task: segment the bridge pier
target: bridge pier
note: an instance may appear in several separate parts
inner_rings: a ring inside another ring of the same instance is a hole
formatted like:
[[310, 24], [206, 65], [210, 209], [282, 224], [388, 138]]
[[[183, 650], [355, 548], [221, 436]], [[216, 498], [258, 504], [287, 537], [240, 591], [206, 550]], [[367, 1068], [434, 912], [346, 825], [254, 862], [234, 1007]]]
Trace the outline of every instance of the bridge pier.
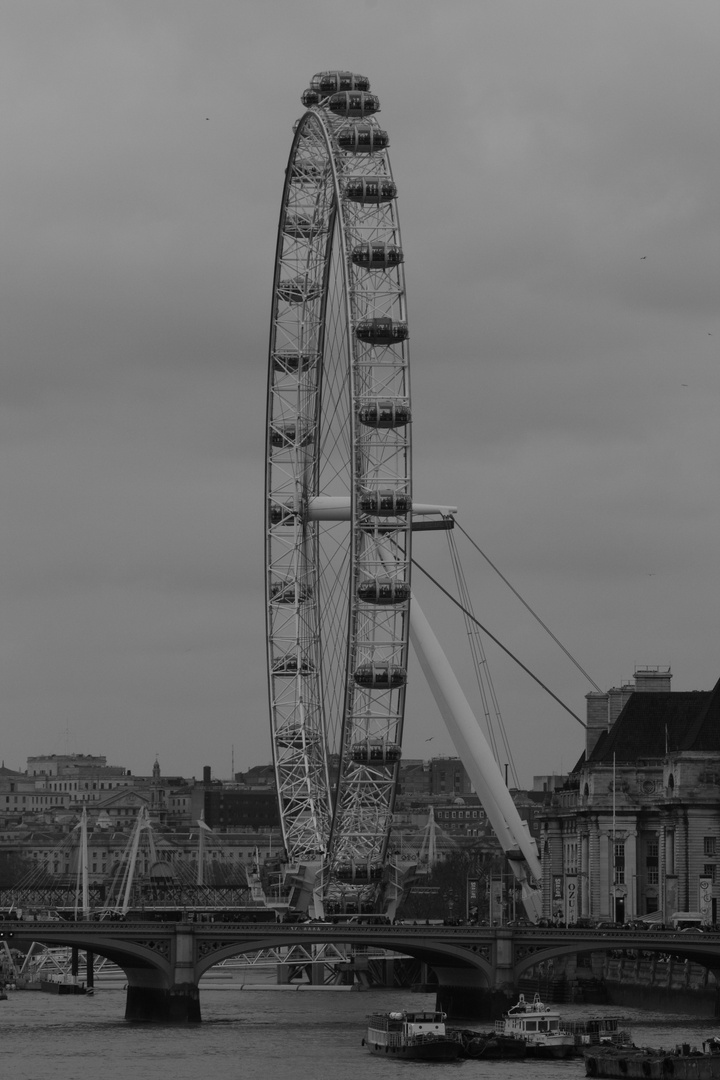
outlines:
[[201, 1022], [201, 1015], [198, 985], [189, 983], [176, 984], [169, 988], [160, 986], [134, 985], [128, 982], [125, 1018], [132, 1021], [157, 1022]]
[[499, 1020], [516, 999], [515, 977], [513, 959], [513, 933], [511, 928], [500, 927], [496, 929], [493, 947], [493, 968], [494, 982], [491, 987], [481, 971], [475, 968], [463, 967], [439, 967], [433, 964], [433, 969], [438, 977], [437, 1008], [445, 1012], [454, 1020]]
[[446, 1013], [452, 1021], [489, 1021], [501, 1018], [515, 1002], [517, 997], [511, 986], [490, 986], [481, 972], [468, 968], [452, 967], [446, 968], [433, 965], [433, 970], [438, 980], [436, 988], [436, 1008]]
[[128, 976], [125, 1019], [135, 1021], [183, 1022], [201, 1022], [201, 1015], [198, 983], [196, 979], [194, 956], [194, 932], [191, 924], [179, 923], [176, 927], [171, 951], [172, 965], [172, 984], [168, 985], [168, 975], [156, 968], [143, 968], [125, 969]]

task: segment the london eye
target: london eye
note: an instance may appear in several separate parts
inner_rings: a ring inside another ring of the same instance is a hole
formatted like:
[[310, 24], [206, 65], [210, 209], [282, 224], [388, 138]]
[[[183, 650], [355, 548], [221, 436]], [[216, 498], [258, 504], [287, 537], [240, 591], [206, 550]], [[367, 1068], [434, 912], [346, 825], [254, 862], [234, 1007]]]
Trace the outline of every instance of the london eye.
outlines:
[[411, 534], [414, 528], [450, 526], [455, 508], [421, 505], [413, 500], [411, 460], [411, 409], [404, 257], [397, 211], [397, 191], [388, 156], [388, 135], [378, 122], [379, 103], [366, 77], [341, 70], [316, 74], [301, 99], [306, 111], [295, 125], [283, 189], [274, 266], [267, 390], [265, 480], [265, 579], [267, 659], [272, 750], [284, 848], [298, 886], [320, 914], [327, 902], [356, 907], [384, 904], [399, 882], [387, 858], [402, 746], [410, 638], [435, 700], [505, 849], [518, 852], [513, 867], [531, 881], [517, 859], [537, 878], [540, 866], [490, 752], [445, 657], [411, 591]]
[[406, 682], [410, 588], [411, 415], [403, 258], [387, 135], [375, 118], [380, 105], [366, 78], [344, 71], [317, 74], [301, 98], [307, 110], [296, 125], [285, 177], [275, 259], [267, 399], [266, 508], [266, 589], [268, 674], [273, 751], [284, 844], [290, 860], [323, 864], [323, 894], [335, 889], [372, 890], [382, 876], [400, 758]]

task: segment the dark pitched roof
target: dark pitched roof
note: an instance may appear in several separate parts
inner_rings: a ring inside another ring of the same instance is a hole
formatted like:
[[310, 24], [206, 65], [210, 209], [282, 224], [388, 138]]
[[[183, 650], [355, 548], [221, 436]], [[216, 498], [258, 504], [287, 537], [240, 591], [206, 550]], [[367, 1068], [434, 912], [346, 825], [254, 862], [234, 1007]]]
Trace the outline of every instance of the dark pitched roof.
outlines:
[[702, 751], [720, 751], [720, 679], [715, 686], [708, 696], [708, 700], [704, 709], [697, 716], [687, 735], [687, 745], [681, 748]]
[[612, 728], [601, 736], [589, 757], [589, 762], [611, 761], [613, 755], [621, 761], [633, 761], [639, 758], [662, 758], [669, 752], [687, 750], [720, 752], [720, 679], [712, 691], [668, 692], [633, 692]]

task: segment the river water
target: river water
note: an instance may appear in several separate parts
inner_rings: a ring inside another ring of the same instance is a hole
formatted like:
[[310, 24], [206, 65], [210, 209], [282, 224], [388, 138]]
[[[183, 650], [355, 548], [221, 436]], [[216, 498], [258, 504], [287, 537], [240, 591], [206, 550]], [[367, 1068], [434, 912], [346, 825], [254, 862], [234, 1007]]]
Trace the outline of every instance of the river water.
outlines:
[[[367, 1014], [377, 1010], [434, 1008], [434, 997], [400, 990], [375, 990], [363, 993], [336, 990], [262, 991], [201, 988], [202, 1024], [195, 1025], [130, 1024], [124, 1020], [125, 991], [99, 987], [92, 997], [59, 997], [37, 992], [9, 992], [7, 1001], [0, 1001], [0, 1071], [11, 1080], [224, 1080], [375, 1080], [428, 1078], [428, 1070], [461, 1080], [553, 1080], [585, 1077], [583, 1059], [560, 1061], [481, 1062], [465, 1060], [447, 1065], [405, 1062], [370, 1056], [362, 1045]], [[685, 1041], [697, 1047], [708, 1034], [720, 1034], [718, 1021], [613, 1007], [565, 1005], [559, 1010], [565, 1019], [581, 1019], [604, 1013], [626, 1015], [636, 1044], [670, 1048]], [[476, 1025], [486, 1031], [491, 1025]]]

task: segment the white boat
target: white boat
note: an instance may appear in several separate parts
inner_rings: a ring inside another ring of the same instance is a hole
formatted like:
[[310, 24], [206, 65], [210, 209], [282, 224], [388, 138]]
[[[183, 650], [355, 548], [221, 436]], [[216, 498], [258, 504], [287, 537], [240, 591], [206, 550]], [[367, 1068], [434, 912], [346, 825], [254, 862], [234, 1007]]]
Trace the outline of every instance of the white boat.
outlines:
[[496, 1021], [495, 1029], [497, 1034], [511, 1037], [526, 1042], [526, 1056], [557, 1058], [563, 1058], [575, 1054], [575, 1040], [574, 1035], [566, 1031], [561, 1023], [559, 1013], [542, 1002], [536, 993], [532, 1002], [527, 1002], [521, 993], [519, 1000], [500, 1021]]

